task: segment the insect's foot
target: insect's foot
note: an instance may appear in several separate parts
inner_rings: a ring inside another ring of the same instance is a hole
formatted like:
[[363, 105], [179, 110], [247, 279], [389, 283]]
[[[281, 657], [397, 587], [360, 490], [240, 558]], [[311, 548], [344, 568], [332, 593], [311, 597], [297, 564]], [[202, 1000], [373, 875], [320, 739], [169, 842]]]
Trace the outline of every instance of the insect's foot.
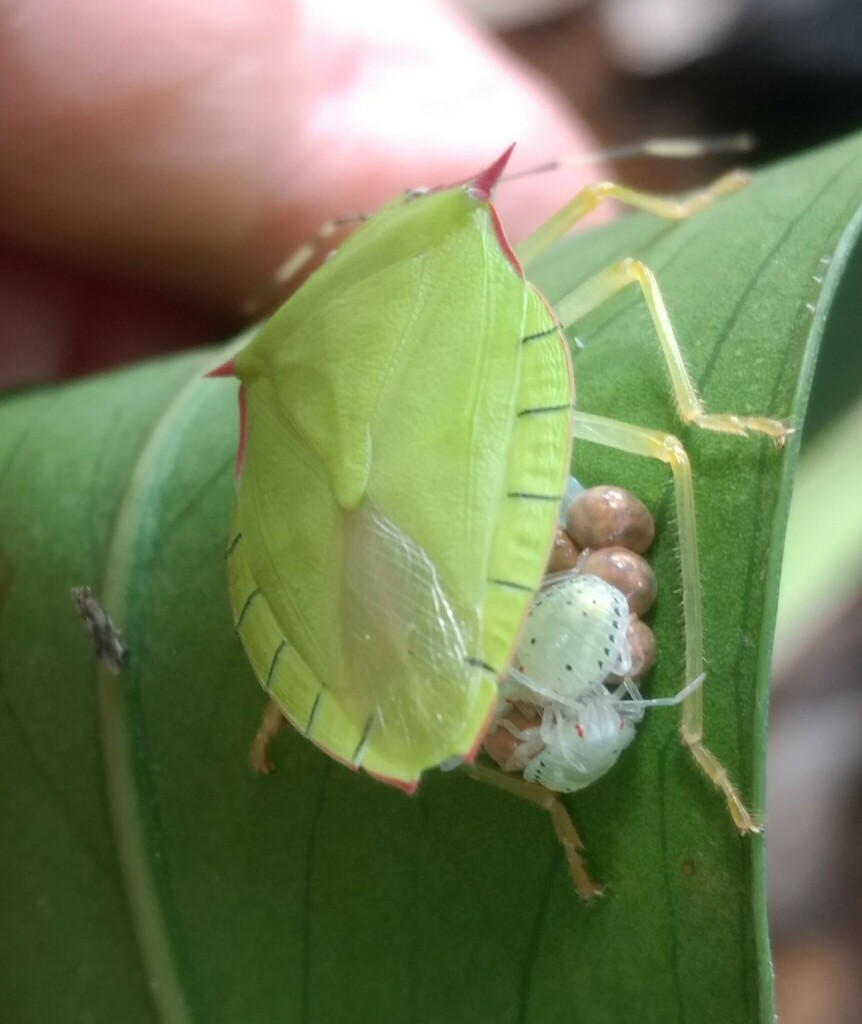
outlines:
[[[711, 777], [711, 781], [721, 789], [725, 796], [727, 807], [734, 825], [742, 836], [760, 833], [761, 827], [744, 804], [738, 792], [731, 782], [727, 774], [722, 768], [717, 773]], [[702, 768], [704, 762], [700, 761]]]
[[752, 816], [744, 805], [737, 801], [729, 800], [728, 803], [730, 813], [736, 827], [742, 836], [753, 834], [758, 834], [762, 831], [762, 827]]
[[784, 429], [780, 434], [778, 433], [772, 435], [775, 445], [779, 450], [783, 450], [787, 443], [788, 438], [795, 432], [795, 428], [785, 421], [777, 421]]
[[715, 195], [724, 195], [738, 191], [747, 187], [751, 181], [751, 175], [747, 171], [740, 169], [735, 169], [721, 177], [713, 186], [713, 191]]
[[577, 848], [569, 846], [563, 843], [571, 877], [578, 897], [585, 903], [602, 897], [605, 891], [603, 886], [594, 881], [590, 875], [582, 858]]
[[584, 902], [590, 902], [602, 898], [605, 894], [605, 887], [588, 879], [584, 880], [575, 880], [575, 884], [578, 897]]
[[759, 416], [740, 416], [729, 414], [705, 414], [698, 417], [695, 421], [699, 427], [721, 433], [744, 436], [750, 433], [759, 433], [771, 437], [779, 448], [783, 448], [792, 429], [785, 421]]
[[716, 757], [703, 744], [699, 735], [687, 736], [683, 725], [682, 741], [688, 748], [695, 761], [708, 780], [719, 789], [724, 796], [729, 813], [735, 826], [742, 835], [758, 833], [761, 828], [747, 808], [726, 770]]
[[251, 766], [254, 771], [260, 774], [269, 774], [273, 772], [275, 767], [273, 763], [267, 755], [267, 750], [268, 746], [267, 739], [261, 741], [260, 737], [256, 737], [252, 745], [249, 755], [249, 761]]
[[780, 449], [785, 446], [788, 435], [792, 432], [792, 428], [785, 421], [764, 417], [740, 417], [738, 418], [746, 432], [760, 433], [772, 438]]

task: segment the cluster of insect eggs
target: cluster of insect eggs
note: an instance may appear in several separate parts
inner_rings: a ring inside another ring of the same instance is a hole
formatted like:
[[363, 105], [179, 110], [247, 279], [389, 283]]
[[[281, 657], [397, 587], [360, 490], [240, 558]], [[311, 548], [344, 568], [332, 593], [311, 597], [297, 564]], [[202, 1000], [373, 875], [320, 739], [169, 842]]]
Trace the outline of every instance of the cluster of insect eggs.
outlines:
[[567, 508], [554, 540], [544, 584], [533, 602], [508, 676], [502, 681], [496, 714], [484, 742], [484, 750], [504, 771], [516, 772], [557, 792], [572, 792], [584, 788], [610, 768], [634, 736], [634, 728], [642, 713], [637, 685], [656, 659], [654, 634], [641, 618], [656, 600], [656, 576], [643, 556], [654, 538], [654, 520], [643, 503], [630, 492], [610, 485], [581, 490]]

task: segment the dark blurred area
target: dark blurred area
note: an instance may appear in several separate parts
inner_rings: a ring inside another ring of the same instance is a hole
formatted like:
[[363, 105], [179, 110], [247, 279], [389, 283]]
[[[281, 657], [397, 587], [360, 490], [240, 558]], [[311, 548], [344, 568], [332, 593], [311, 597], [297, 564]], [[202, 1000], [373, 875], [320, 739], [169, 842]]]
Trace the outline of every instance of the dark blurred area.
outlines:
[[[602, 143], [616, 143], [650, 135], [753, 131], [759, 144], [749, 163], [767, 162], [853, 131], [862, 125], [862, 5], [856, 0], [601, 0], [570, 4], [571, 10], [548, 20], [501, 29], [502, 38], [527, 61], [552, 80], [586, 119]], [[677, 188], [703, 179], [704, 165], [696, 161], [667, 164], [643, 161], [640, 166], [625, 165], [626, 177]], [[495, 0], [472, 0], [467, 7], [492, 8]], [[527, 13], [543, 5], [522, 3]]]
[[[464, 6], [481, 13], [514, 51], [555, 83], [606, 146], [651, 136], [753, 131], [759, 143], [745, 164], [769, 162], [862, 128], [862, 4], [857, 0], [607, 0], [590, 3], [496, 3], [492, 0], [474, 0]], [[825, 626], [801, 654], [783, 662], [774, 680], [768, 759], [768, 889], [780, 1024], [852, 1024], [862, 1019], [862, 661], [862, 585], [848, 606]], [[862, 384], [862, 349], [856, 320], [837, 326], [823, 352], [815, 385], [806, 442], [840, 411], [859, 401]], [[726, 168], [733, 158], [710, 157], [688, 161], [630, 160], [616, 167], [616, 177], [644, 188], [670, 192], [700, 184]], [[846, 320], [848, 306], [838, 301], [834, 317]], [[543, 19], [539, 8], [553, 9]]]

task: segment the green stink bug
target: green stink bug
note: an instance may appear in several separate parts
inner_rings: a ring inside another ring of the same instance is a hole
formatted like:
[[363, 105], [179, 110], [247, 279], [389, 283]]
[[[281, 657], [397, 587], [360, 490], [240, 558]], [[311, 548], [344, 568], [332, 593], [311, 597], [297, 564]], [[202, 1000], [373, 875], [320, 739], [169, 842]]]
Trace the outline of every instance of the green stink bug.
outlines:
[[[563, 330], [623, 287], [637, 282], [653, 317], [682, 420], [725, 433], [764, 432], [780, 441], [788, 429], [779, 420], [706, 413], [687, 374], [656, 280], [644, 264], [625, 258], [571, 291], [552, 310], [524, 273], [531, 260], [606, 196], [666, 218], [680, 219], [744, 183], [733, 173], [682, 204], [605, 183], [585, 189], [515, 250], [509, 244], [490, 200], [512, 150], [459, 186], [399, 196], [361, 225], [267, 322], [252, 342], [216, 374], [235, 374], [241, 381], [236, 517], [226, 558], [234, 623], [256, 673], [282, 715], [331, 756], [410, 791], [424, 770], [457, 759], [471, 761], [496, 706], [498, 681], [507, 671], [526, 614], [540, 585], [568, 475], [573, 436], [666, 462], [673, 472], [680, 539], [688, 690], [683, 705], [682, 736], [703, 771], [724, 793], [735, 822], [743, 832], [757, 828], [727, 774], [702, 742], [701, 680], [703, 661], [697, 542], [690, 468], [684, 449], [675, 437], [575, 410], [572, 368]], [[557, 818], [564, 810], [552, 793], [536, 799]], [[579, 889], [585, 888], [576, 850], [568, 851]]]
[[[568, 470], [573, 387], [568, 348], [546, 303], [523, 279], [494, 218], [489, 195], [509, 153], [464, 186], [398, 199], [353, 233], [333, 257], [281, 308], [231, 366], [241, 380], [245, 410], [238, 482], [237, 523], [228, 563], [236, 626], [258, 675], [291, 722], [333, 756], [411, 790], [424, 770], [473, 751], [496, 701], [496, 679], [508, 662], [521, 621], [540, 582]], [[423, 488], [410, 480], [421, 464]], [[488, 300], [476, 303], [476, 281]]]

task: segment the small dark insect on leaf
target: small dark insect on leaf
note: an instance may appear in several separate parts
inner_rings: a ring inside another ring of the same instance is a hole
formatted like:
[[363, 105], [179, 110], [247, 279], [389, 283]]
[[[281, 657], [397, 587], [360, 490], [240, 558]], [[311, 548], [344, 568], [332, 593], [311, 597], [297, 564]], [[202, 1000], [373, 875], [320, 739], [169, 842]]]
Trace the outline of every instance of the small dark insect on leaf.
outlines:
[[90, 637], [93, 648], [99, 660], [114, 674], [119, 674], [123, 667], [128, 650], [120, 638], [120, 634], [107, 613], [88, 586], [79, 586], [71, 589], [70, 594], [77, 613]]

